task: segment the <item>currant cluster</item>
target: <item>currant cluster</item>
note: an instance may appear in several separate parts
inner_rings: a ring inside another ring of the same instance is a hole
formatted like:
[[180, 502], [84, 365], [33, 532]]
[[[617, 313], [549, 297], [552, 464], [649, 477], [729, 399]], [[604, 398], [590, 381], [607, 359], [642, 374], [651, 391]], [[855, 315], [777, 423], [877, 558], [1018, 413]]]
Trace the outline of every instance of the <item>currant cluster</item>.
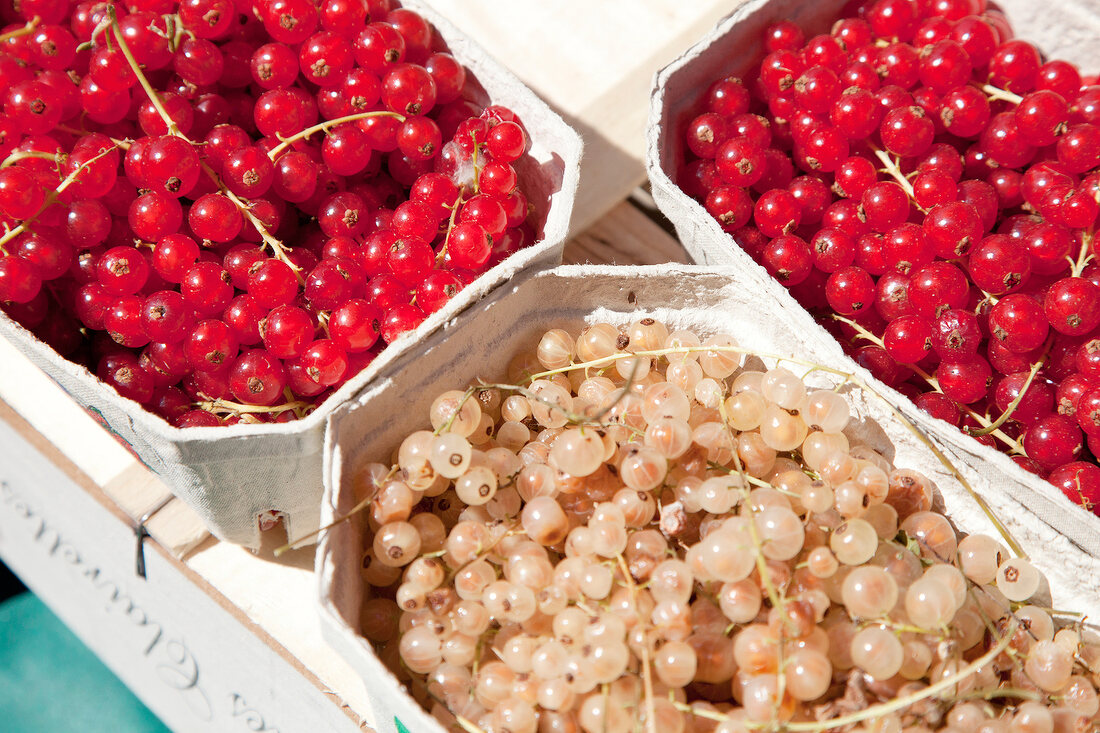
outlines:
[[526, 154], [527, 134], [515, 114], [502, 106], [483, 107], [471, 101], [465, 71], [423, 17], [388, 0], [135, 0], [125, 3], [22, 0], [0, 6], [0, 86], [4, 91], [0, 130], [0, 308], [64, 355], [84, 363], [109, 385], [180, 427], [296, 419], [366, 366], [387, 343], [414, 327], [487, 269], [535, 239], [514, 165]]
[[399, 444], [391, 464], [367, 463], [355, 480], [357, 497], [370, 507], [361, 573], [367, 589], [360, 626], [391, 670], [448, 730], [489, 733], [745, 733], [756, 730], [854, 730], [882, 732], [1087, 730], [1097, 721], [1100, 639], [1049, 610], [1039, 570], [986, 535], [958, 536], [946, 517], [932, 510], [933, 486], [918, 472], [894, 467], [871, 447], [848, 443], [849, 403], [834, 389], [812, 389], [785, 367], [765, 368], [724, 336], [706, 338], [644, 318], [622, 329], [600, 322], [575, 335], [555, 328], [509, 366], [514, 385], [484, 384], [439, 395], [429, 410], [431, 428], [412, 433]]
[[1011, 454], [1017, 463], [1057, 484], [1075, 502], [1100, 508], [1100, 269], [1092, 260], [1100, 183], [1100, 86], [1064, 61], [1045, 61], [1031, 44], [1014, 38], [1004, 15], [981, 0], [882, 0], [850, 4], [829, 33], [809, 38], [789, 20], [776, 23], [765, 31], [766, 56], [742, 78], [727, 77], [711, 84], [702, 111], [683, 130], [689, 152], [679, 180], [739, 243], [840, 339], [859, 362], [928, 412]]

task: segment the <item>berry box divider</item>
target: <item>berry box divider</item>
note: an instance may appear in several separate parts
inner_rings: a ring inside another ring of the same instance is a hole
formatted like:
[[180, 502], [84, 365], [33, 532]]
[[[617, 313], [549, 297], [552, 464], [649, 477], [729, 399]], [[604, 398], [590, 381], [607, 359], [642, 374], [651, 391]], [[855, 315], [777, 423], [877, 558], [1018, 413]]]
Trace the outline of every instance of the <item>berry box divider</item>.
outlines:
[[578, 134], [510, 72], [428, 6], [414, 0], [404, 5], [424, 15], [468, 72], [468, 88], [477, 103], [505, 103], [524, 123], [531, 141], [530, 158], [517, 163], [517, 173], [530, 202], [537, 241], [486, 272], [413, 331], [398, 338], [379, 357], [304, 419], [290, 423], [178, 429], [109, 388], [83, 367], [67, 361], [1, 312], [0, 333], [118, 438], [183, 501], [192, 507], [213, 534], [225, 541], [257, 548], [261, 542], [258, 516], [272, 509], [283, 514], [288, 537], [303, 536], [318, 527], [324, 422], [335, 406], [364, 390], [405, 353], [416, 353], [424, 339], [497, 287], [525, 272], [560, 264], [571, 217], [583, 145]]
[[[789, 19], [804, 28], [808, 34], [828, 31], [830, 22], [845, 4], [839, 0], [805, 4], [796, 0], [752, 0], [737, 9], [683, 55], [657, 74], [652, 92], [647, 142], [647, 166], [655, 201], [674, 226], [681, 242], [694, 262], [729, 268], [731, 281], [751, 290], [796, 321], [808, 342], [827, 341], [839, 350], [839, 345], [764, 268], [755, 262], [698, 202], [689, 196], [673, 182], [686, 143], [678, 132], [696, 108], [709, 83], [723, 74], [741, 74], [763, 54], [761, 40], [765, 28], [779, 19]], [[1100, 558], [1100, 524], [1092, 513], [1069, 502], [1056, 487], [1016, 465], [1007, 455], [981, 444], [945, 422], [930, 417], [897, 391], [880, 386], [909, 418], [937, 441], [953, 450], [961, 462], [984, 476], [981, 484], [1018, 497], [1018, 501], [1090, 555]], [[1093, 0], [1068, 0], [1049, 5], [1023, 0], [1008, 0], [998, 3], [1014, 27], [1027, 30], [1027, 38], [1052, 57], [1074, 62], [1085, 73], [1096, 72], [1095, 54], [1091, 51], [1100, 32], [1100, 3]]]
[[[436, 395], [448, 389], [463, 389], [471, 380], [500, 378], [511, 360], [523, 347], [533, 347], [545, 330], [556, 327], [574, 329], [599, 321], [624, 326], [647, 315], [675, 328], [693, 328], [701, 337], [729, 333], [741, 347], [800, 360], [792, 369], [813, 386], [833, 387], [840, 379], [807, 366], [812, 363], [850, 374], [863, 383], [872, 383], [870, 375], [846, 356], [835, 341], [809, 328], [797, 305], [762, 294], [762, 283], [751, 283], [738, 268], [663, 265], [652, 267], [567, 266], [530, 276], [498, 291], [469, 310], [461, 321], [434, 335], [417, 355], [406, 354], [379, 383], [331, 413], [326, 437], [322, 521], [327, 524], [347, 515], [362, 498], [355, 493], [355, 473], [370, 461], [386, 462], [405, 436], [428, 425], [428, 409]], [[400, 689], [397, 679], [383, 666], [359, 631], [359, 610], [367, 592], [359, 574], [368, 522], [362, 512], [325, 530], [315, 558], [323, 636], [365, 679], [378, 733], [407, 730], [440, 733], [443, 728]], [[1089, 538], [1066, 536], [1064, 527], [1043, 507], [1044, 497], [1022, 497], [978, 462], [961, 460], [949, 443], [941, 449], [1048, 578], [1052, 597], [1094, 618], [1100, 611], [1100, 555], [1082, 550]], [[843, 387], [854, 417], [845, 432], [853, 443], [872, 446], [900, 468], [916, 468], [936, 485], [936, 503], [960, 530], [998, 536], [993, 523], [951, 473], [897, 415], [898, 394], [884, 389], [880, 398], [853, 383]], [[907, 413], [912, 423], [921, 417], [911, 406]], [[386, 422], [375, 420], [377, 414], [392, 415]], [[918, 430], [927, 430], [927, 418]]]

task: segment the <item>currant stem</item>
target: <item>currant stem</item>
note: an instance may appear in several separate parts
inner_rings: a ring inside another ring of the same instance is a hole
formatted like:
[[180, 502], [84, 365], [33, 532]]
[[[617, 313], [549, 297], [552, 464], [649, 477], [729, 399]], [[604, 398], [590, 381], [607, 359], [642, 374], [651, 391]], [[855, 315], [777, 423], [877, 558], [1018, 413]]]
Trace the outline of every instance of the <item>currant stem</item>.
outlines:
[[1014, 104], [1018, 104], [1023, 101], [1023, 97], [1011, 92], [989, 84], [984, 84], [979, 88], [988, 95], [992, 99], [1005, 101]]
[[38, 27], [41, 22], [40, 17], [36, 15], [22, 27], [0, 35], [0, 44], [11, 39], [27, 35], [31, 33]]
[[449, 242], [449, 238], [454, 227], [457, 214], [463, 202], [464, 189], [459, 192], [458, 197], [450, 208], [451, 210], [448, 222], [448, 225], [443, 244], [436, 256], [436, 263], [442, 262], [446, 254]]
[[1037, 373], [1044, 363], [1044, 359], [1040, 359], [1030, 367], [1029, 374], [1017, 395], [998, 418], [989, 425], [980, 429], [965, 428], [968, 435], [975, 436], [987, 435], [996, 431], [1009, 419], [1020, 403], [1025, 395]]
[[249, 405], [222, 399], [216, 399], [209, 401], [202, 401], [195, 403], [196, 407], [215, 414], [234, 414], [238, 415], [251, 414], [265, 414], [280, 413], [305, 407], [308, 403], [298, 401], [279, 405], [265, 406]]
[[136, 60], [122, 35], [114, 5], [108, 4], [108, 11], [110, 25], [120, 50], [133, 70], [137, 79], [151, 101], [159, 115], [168, 127], [169, 134], [175, 135], [191, 142], [180, 130], [165, 108], [156, 91], [152, 86], [141, 69], [140, 65]]
[[[250, 205], [244, 202], [225, 186], [221, 185], [222, 193], [235, 204], [246, 219], [254, 226], [264, 242], [272, 249], [274, 257], [288, 265], [294, 272], [300, 286], [305, 282], [298, 266], [291, 261], [287, 254], [288, 249], [276, 238], [269, 233], [264, 225], [251, 211]], [[213, 180], [220, 182], [216, 175], [204, 162], [202, 167]]]
[[[649, 656], [648, 645], [643, 643], [641, 664], [642, 670], [644, 696], [646, 708], [647, 733], [657, 733], [651, 666]], [[637, 588], [624, 557], [617, 553], [616, 557], [620, 570], [624, 577], [624, 582], [631, 594], [632, 601], [636, 603], [637, 595]], [[644, 619], [638, 621], [644, 624]]]
[[1092, 248], [1094, 237], [1094, 232], [1091, 228], [1082, 232], [1082, 241], [1080, 250], [1077, 259], [1071, 262], [1071, 277], [1080, 277], [1085, 268], [1093, 258]]
[[[55, 129], [78, 136], [90, 135], [92, 131], [75, 128], [64, 124], [58, 124]], [[133, 141], [129, 139], [122, 139], [111, 137], [108, 138], [119, 148], [124, 151], [128, 150], [131, 146]]]
[[0, 247], [26, 230], [26, 226], [31, 223], [56, 201], [60, 194], [72, 184], [84, 169], [116, 149], [117, 147], [113, 146], [105, 149], [73, 171], [52, 191], [47, 195], [40, 208], [33, 215], [5, 233], [0, 239]]
[[905, 191], [908, 197], [921, 212], [927, 214], [927, 210], [917, 204], [915, 200], [915, 192], [911, 183], [908, 179], [901, 171], [897, 164], [886, 151], [882, 150], [872, 144], [871, 148], [877, 158], [883, 163], [884, 169]]
[[0, 164], [0, 168], [8, 167], [23, 159], [32, 158], [50, 160], [58, 163], [60, 157], [58, 154], [39, 151], [14, 151]]
[[993, 426], [993, 422], [986, 416], [980, 414], [968, 407], [962, 406], [963, 411], [976, 422], [989, 432], [985, 433], [967, 433], [971, 435], [983, 435], [987, 434], [1001, 441], [1010, 451], [1023, 454], [1023, 450], [1018, 441], [1013, 439], [998, 428]]
[[393, 117], [404, 123], [406, 117], [397, 113], [383, 110], [375, 110], [346, 116], [325, 121], [297, 133], [288, 138], [280, 138], [281, 142], [268, 152], [268, 157], [273, 161], [288, 147], [298, 140], [307, 139], [312, 135], [318, 132], [326, 132], [332, 127], [345, 123], [375, 117]]

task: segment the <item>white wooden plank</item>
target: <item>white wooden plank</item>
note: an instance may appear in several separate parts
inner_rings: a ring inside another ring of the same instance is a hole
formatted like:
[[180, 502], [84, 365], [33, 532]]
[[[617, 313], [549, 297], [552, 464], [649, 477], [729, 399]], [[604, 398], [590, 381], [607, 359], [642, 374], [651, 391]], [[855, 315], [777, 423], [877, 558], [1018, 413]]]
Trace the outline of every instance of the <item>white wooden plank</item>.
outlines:
[[[137, 519], [163, 502], [171, 494], [162, 482], [137, 460], [134, 455], [102, 428], [93, 417], [76, 403], [56, 384], [7, 341], [0, 338], [0, 399], [17, 412], [40, 433], [44, 435], [85, 474], [100, 487], [133, 519]], [[149, 524], [150, 535], [177, 557], [183, 555], [202, 541], [209, 534], [196, 514], [181, 502], [172, 499], [171, 506], [164, 507], [168, 514]]]
[[321, 680], [266, 633], [187, 568], [154, 545], [146, 548], [147, 579], [135, 576], [133, 534], [125, 518], [93, 484], [7, 408], [0, 405], [0, 443], [5, 449], [5, 459], [0, 465], [0, 557], [171, 729], [185, 731], [360, 731], [358, 716], [348, 714], [339, 702], [341, 686], [355, 683], [354, 674], [310, 632], [305, 612], [292, 612], [295, 607], [311, 607], [311, 593], [293, 579], [272, 583], [266, 592], [271, 613], [291, 613], [302, 635], [317, 646], [312, 656], [327, 656], [326, 680]]

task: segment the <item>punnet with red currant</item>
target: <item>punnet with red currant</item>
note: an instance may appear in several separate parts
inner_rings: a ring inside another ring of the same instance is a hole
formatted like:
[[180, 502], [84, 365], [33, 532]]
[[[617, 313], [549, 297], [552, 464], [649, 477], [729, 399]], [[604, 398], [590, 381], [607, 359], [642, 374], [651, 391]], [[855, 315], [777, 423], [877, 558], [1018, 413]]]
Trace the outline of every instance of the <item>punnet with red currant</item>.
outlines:
[[[1100, 656], [1100, 640], [1057, 597], [1049, 607], [1046, 580], [1009, 535], [962, 534], [934, 507], [936, 490], [925, 474], [893, 463], [845, 429], [856, 422], [844, 389], [813, 388], [795, 373], [816, 365], [795, 359], [753, 358], [730, 337], [671, 328], [651, 317], [618, 326], [600, 321], [572, 331], [554, 327], [518, 354], [493, 354], [472, 384], [446, 384], [419, 419], [402, 423], [421, 430], [393, 432], [396, 443], [345, 465], [344, 485], [365, 516], [355, 529], [347, 522], [328, 559], [361, 604], [347, 603], [340, 614], [438, 724], [413, 718], [418, 730], [454, 733], [712, 733], [866, 731], [1031, 731], [1090, 730], [1099, 708], [1092, 662]], [[1094, 464], [1072, 461], [1052, 476], [1067, 493], [1096, 496], [1099, 478]], [[782, 44], [798, 29], [783, 25], [769, 39]], [[347, 425], [339, 427], [349, 443], [362, 437]]]
[[0, 310], [131, 399], [179, 427], [281, 421], [301, 418], [372, 361], [390, 343], [418, 326], [484, 272], [537, 239], [522, 176], [531, 142], [522, 120], [505, 106], [471, 102], [485, 93], [425, 19], [393, 0], [266, 0], [235, 6], [222, 0], [166, 0], [160, 3], [28, 2], [0, 3], [0, 71], [4, 79], [0, 118]]
[[[1095, 404], [1081, 401], [1100, 381], [1100, 277], [1094, 246], [1100, 198], [1100, 81], [1014, 37], [1004, 13], [986, 0], [854, 0], [825, 32], [816, 36], [787, 19], [764, 28], [759, 58], [716, 74], [672, 133], [685, 142], [675, 178], [738, 245], [781, 284], [862, 364], [932, 414], [1012, 456], [1018, 464], [1066, 490], [1068, 477], [1092, 476], [1070, 467], [1099, 464], [1100, 420]], [[1065, 490], [1066, 496], [1100, 512], [1089, 491]]]

